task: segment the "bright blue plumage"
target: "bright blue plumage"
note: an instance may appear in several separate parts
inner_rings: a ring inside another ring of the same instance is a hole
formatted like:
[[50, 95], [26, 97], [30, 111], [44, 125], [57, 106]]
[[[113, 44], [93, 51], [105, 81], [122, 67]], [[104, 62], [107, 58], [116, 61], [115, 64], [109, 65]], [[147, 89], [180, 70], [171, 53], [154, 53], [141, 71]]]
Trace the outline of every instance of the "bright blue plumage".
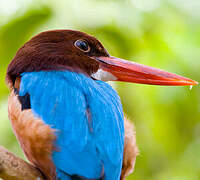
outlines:
[[23, 73], [22, 75], [20, 89], [20, 96], [22, 96], [29, 92], [30, 96], [31, 108], [35, 115], [39, 117], [47, 124], [56, 130], [57, 137], [56, 144], [59, 150], [54, 152], [53, 153], [53, 161], [56, 167], [58, 176], [63, 180], [71, 179], [65, 174], [82, 176], [89, 179], [100, 178], [103, 172], [106, 180], [116, 180], [120, 179], [121, 168], [123, 156], [124, 138], [123, 112], [121, 103], [119, 97], [110, 85], [102, 81], [96, 81], [79, 73], [64, 71], [42, 71], [40, 72]]

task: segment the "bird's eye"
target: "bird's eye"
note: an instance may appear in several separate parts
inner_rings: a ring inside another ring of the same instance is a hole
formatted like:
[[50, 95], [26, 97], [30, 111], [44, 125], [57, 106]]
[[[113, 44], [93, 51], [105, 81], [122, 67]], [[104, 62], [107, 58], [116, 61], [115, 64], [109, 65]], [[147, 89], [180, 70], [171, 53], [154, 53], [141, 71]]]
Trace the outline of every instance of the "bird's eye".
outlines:
[[81, 51], [88, 52], [90, 51], [90, 48], [88, 44], [85, 40], [77, 40], [74, 44], [77, 48], [81, 50]]

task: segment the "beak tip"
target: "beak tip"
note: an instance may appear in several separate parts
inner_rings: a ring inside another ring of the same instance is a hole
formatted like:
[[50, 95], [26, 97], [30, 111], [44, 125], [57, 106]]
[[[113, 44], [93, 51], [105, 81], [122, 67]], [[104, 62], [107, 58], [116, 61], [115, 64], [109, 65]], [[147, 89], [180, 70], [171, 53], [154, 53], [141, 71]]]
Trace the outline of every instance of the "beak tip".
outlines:
[[191, 86], [195, 86], [199, 84], [199, 82], [193, 80], [189, 80], [188, 82], [187, 80], [187, 85]]
[[193, 85], [198, 85], [200, 83], [196, 81], [195, 80]]

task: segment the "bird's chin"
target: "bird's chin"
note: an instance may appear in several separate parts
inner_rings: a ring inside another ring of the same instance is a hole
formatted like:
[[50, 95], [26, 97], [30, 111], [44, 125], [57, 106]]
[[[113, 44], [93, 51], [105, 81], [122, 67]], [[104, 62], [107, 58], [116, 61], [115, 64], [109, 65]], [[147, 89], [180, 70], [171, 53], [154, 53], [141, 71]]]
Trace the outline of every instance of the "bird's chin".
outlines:
[[91, 73], [91, 78], [95, 80], [108, 81], [116, 81], [117, 79], [118, 78], [114, 76], [114, 75], [107, 71], [102, 70], [104, 69], [99, 68], [98, 71], [92, 74]]

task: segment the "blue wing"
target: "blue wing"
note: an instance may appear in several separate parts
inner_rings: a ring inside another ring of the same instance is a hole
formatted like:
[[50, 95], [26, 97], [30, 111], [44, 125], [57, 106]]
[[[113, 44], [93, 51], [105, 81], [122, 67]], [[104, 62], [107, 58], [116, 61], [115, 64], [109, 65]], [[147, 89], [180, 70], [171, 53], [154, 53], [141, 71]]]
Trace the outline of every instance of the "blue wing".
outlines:
[[58, 151], [53, 152], [53, 160], [57, 169], [58, 176], [61, 171], [71, 175], [79, 175], [88, 178], [99, 178], [104, 170], [105, 179], [114, 180], [119, 179], [120, 175], [123, 155], [124, 137], [123, 114], [121, 103], [117, 93], [113, 90], [111, 86], [101, 81], [95, 81], [82, 74], [64, 71], [55, 71], [47, 72], [41, 71], [22, 74], [20, 89], [20, 96], [22, 96], [29, 92], [30, 98], [31, 108], [34, 114], [40, 117], [44, 122], [56, 130], [57, 139], [55, 143], [58, 148]]

